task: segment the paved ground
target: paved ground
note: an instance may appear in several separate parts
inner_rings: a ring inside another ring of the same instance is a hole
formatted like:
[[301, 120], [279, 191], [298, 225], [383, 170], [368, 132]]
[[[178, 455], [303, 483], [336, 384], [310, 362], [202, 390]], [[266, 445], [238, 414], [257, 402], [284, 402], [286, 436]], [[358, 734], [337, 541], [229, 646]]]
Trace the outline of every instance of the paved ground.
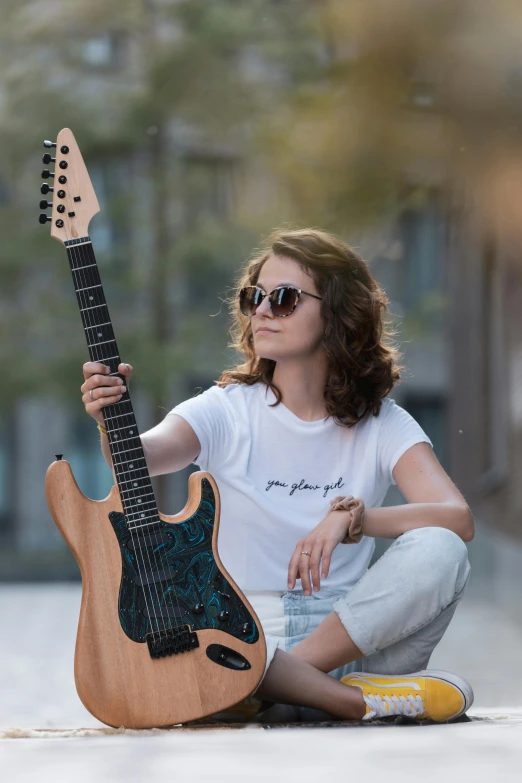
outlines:
[[0, 673], [0, 767], [3, 782], [68, 781], [74, 776], [74, 783], [90, 782], [98, 776], [101, 781], [142, 781], [166, 774], [177, 780], [220, 781], [281, 779], [306, 783], [326, 777], [329, 783], [346, 780], [349, 774], [378, 772], [388, 781], [503, 781], [520, 780], [522, 764], [522, 678], [519, 673], [522, 629], [494, 606], [464, 597], [447, 632], [432, 657], [430, 666], [460, 672], [474, 685], [475, 703], [469, 714], [473, 721], [461, 725], [391, 726], [368, 725], [321, 728], [275, 728], [245, 727], [232, 730], [179, 730], [123, 733], [106, 729], [86, 711], [75, 693], [72, 664], [80, 594], [79, 585], [0, 586], [0, 621], [3, 632]]

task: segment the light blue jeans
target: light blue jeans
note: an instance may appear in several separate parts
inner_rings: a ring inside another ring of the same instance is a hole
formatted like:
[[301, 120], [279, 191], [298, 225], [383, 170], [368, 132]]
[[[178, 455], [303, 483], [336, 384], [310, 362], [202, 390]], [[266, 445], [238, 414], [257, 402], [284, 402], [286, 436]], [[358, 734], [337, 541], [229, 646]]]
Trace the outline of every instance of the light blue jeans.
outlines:
[[[462, 597], [471, 572], [466, 544], [456, 533], [442, 527], [424, 527], [410, 530], [399, 536], [345, 595], [332, 594], [322, 587], [318, 592], [306, 597], [301, 589], [280, 593], [284, 614], [284, 637], [266, 634], [267, 660], [265, 675], [278, 647], [288, 651], [309, 635], [330, 612], [335, 611], [354, 643], [364, 656], [329, 673], [338, 679], [354, 671], [388, 674], [407, 674], [427, 668], [432, 653], [447, 628]], [[263, 713], [263, 720], [316, 720], [326, 715], [317, 710], [276, 704]], [[246, 595], [255, 607], [254, 596]]]

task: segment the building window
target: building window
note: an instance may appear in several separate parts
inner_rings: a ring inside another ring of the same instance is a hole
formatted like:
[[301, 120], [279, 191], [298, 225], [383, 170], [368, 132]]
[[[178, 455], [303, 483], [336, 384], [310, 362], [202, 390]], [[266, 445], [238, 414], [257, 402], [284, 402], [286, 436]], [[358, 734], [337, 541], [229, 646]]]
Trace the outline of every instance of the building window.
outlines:
[[120, 68], [123, 64], [123, 56], [124, 42], [123, 33], [116, 31], [109, 31], [102, 34], [87, 39], [80, 43], [80, 55], [84, 64], [93, 69], [109, 69]]
[[208, 220], [227, 221], [233, 213], [235, 201], [235, 187], [236, 159], [224, 156], [192, 154], [183, 158], [183, 209], [184, 213], [183, 226], [185, 231], [189, 232], [197, 230], [201, 224]]
[[439, 190], [433, 188], [417, 188], [412, 190], [408, 199], [409, 203], [399, 217], [399, 233], [403, 247], [403, 279], [402, 283], [403, 303], [406, 309], [414, 308], [428, 296], [443, 289], [444, 284], [443, 275], [444, 266], [442, 262], [445, 251], [445, 220], [441, 207]]

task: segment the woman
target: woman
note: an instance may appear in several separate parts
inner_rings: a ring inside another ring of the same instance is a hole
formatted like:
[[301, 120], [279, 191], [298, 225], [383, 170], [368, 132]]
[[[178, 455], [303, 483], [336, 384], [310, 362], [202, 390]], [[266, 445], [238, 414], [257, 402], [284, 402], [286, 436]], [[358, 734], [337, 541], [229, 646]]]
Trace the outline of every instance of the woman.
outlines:
[[[317, 229], [274, 231], [259, 254], [242, 268], [231, 304], [233, 347], [245, 354], [245, 363], [223, 373], [215, 386], [173, 408], [162, 422], [141, 436], [150, 475], [174, 472], [194, 463], [216, 477], [221, 499], [219, 549], [222, 562], [252, 603], [266, 634], [268, 655], [266, 672], [250, 704], [298, 705], [343, 719], [367, 719], [400, 714], [439, 721], [457, 718], [470, 707], [474, 697], [469, 683], [449, 672], [425, 671], [432, 652], [444, 633], [463, 594], [470, 572], [465, 542], [473, 539], [474, 521], [468, 505], [433, 453], [431, 441], [411, 415], [386, 396], [400, 378], [397, 350], [390, 343], [391, 330], [384, 316], [388, 300], [364, 261], [337, 237]], [[102, 364], [90, 362], [84, 365], [83, 401], [87, 412], [103, 425], [102, 407], [119, 399], [118, 379], [105, 376]], [[390, 483], [397, 484], [408, 504], [381, 508]], [[395, 539], [384, 555], [369, 569], [376, 537]], [[102, 451], [111, 466], [110, 450], [102, 428]], [[118, 369], [129, 381], [133, 367], [123, 364]], [[310, 710], [294, 710], [290, 715], [311, 716]]]

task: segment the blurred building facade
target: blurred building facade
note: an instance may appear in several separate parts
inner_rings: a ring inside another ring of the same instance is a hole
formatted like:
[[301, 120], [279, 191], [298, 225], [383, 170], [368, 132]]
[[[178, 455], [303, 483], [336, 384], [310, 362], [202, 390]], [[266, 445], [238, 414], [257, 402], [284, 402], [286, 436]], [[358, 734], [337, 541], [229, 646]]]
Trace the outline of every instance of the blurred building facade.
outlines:
[[[395, 218], [362, 235], [342, 237], [361, 252], [391, 300], [390, 310], [401, 323], [400, 339], [408, 372], [390, 396], [411, 413], [432, 439], [438, 459], [470, 503], [479, 523], [502, 530], [508, 540], [520, 538], [517, 516], [522, 499], [516, 472], [522, 457], [522, 391], [517, 387], [522, 371], [520, 274], [511, 262], [514, 251], [504, 247], [498, 237], [484, 236], [479, 226], [468, 223], [467, 194], [447, 191], [442, 176], [427, 174], [419, 164], [417, 175], [403, 175], [397, 191], [409, 193]], [[101, 454], [95, 423], [76, 405], [67, 411], [53, 400], [34, 397], [31, 391], [0, 424], [0, 579], [50, 579], [78, 577], [78, 571], [47, 510], [43, 489], [45, 470], [56, 453], [63, 454], [71, 464], [80, 488], [88, 496], [99, 500], [107, 495], [113, 480]], [[234, 211], [267, 196], [275, 184], [264, 180], [258, 160], [242, 160], [240, 150], [210, 148], [173, 128], [169, 140], [183, 185], [176, 220], [195, 231], [203, 215], [220, 220], [233, 219]], [[122, 237], [103, 209], [103, 201], [111, 196], [105, 189], [148, 188], [138, 157], [118, 176], [104, 177], [104, 168], [90, 167], [103, 210], [91, 232], [96, 251], [108, 252], [121, 240], [147, 248], [146, 225], [130, 226], [130, 236]], [[92, 66], [92, 80], [102, 82], [110, 68], [112, 81], [119, 79], [123, 43], [119, 37], [104, 36], [88, 41], [84, 48], [85, 67]], [[171, 407], [193, 394], [196, 387], [208, 388], [223, 369], [222, 354], [200, 351], [193, 370], [174, 384]], [[188, 477], [192, 467], [168, 477], [164, 512], [178, 512], [186, 502]], [[142, 432], [155, 424], [148, 398], [132, 392], [138, 423]], [[173, 296], [197, 297], [188, 280]], [[210, 277], [205, 301], [211, 302], [220, 281]], [[405, 502], [396, 488], [391, 488], [385, 503]], [[137, 251], [132, 262], [139, 265], [141, 256]], [[78, 357], [78, 368], [87, 357]]]

